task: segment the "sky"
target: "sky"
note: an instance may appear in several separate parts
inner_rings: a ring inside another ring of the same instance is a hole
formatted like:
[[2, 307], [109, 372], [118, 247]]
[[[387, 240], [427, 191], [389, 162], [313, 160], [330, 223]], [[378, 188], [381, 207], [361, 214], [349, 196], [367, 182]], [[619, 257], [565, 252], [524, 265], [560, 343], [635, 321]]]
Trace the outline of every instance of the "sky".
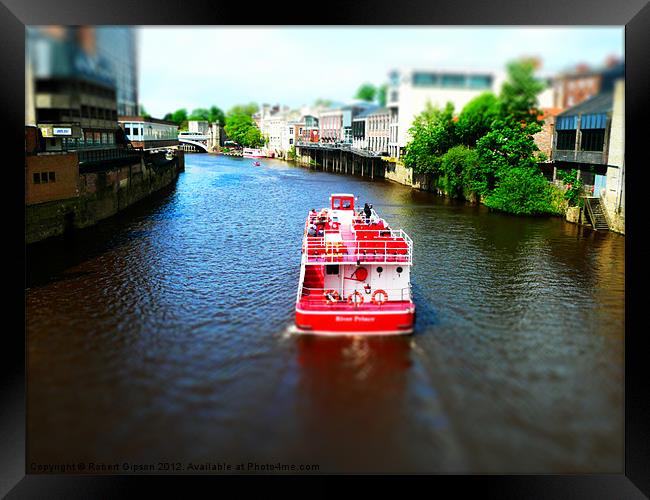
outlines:
[[608, 55], [624, 56], [624, 27], [354, 27], [194, 27], [139, 27], [139, 100], [149, 114], [159, 118], [179, 108], [193, 109], [215, 105], [226, 111], [234, 105], [251, 102], [287, 105], [293, 107], [312, 104], [318, 98], [345, 102], [353, 98], [359, 86], [366, 82], [379, 85], [386, 83], [390, 69], [405, 67], [450, 69], [477, 68], [504, 71], [507, 61], [523, 56], [536, 56], [542, 59], [541, 72], [548, 76], [583, 62], [600, 67]]

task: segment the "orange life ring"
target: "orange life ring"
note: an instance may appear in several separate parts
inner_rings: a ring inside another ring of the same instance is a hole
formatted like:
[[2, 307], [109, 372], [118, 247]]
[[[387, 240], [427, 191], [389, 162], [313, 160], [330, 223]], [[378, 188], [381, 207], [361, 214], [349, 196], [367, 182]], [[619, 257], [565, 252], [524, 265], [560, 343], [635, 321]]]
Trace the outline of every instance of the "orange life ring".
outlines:
[[[377, 289], [373, 294], [371, 300], [373, 304], [379, 306], [385, 302], [387, 301], [387, 296], [388, 298], [386, 291], [385, 291], [381, 289]], [[382, 294], [384, 298], [382, 299], [384, 300], [378, 300], [376, 296], [380, 294]]]
[[[348, 304], [358, 306], [364, 303], [364, 299], [363, 295], [358, 291], [355, 291], [353, 294], [349, 295], [347, 300]], [[355, 296], [359, 298], [355, 302], [354, 298]]]
[[327, 304], [332, 304], [340, 300], [340, 296], [336, 290], [330, 289], [331, 290], [326, 290], [323, 295], [324, 295]]

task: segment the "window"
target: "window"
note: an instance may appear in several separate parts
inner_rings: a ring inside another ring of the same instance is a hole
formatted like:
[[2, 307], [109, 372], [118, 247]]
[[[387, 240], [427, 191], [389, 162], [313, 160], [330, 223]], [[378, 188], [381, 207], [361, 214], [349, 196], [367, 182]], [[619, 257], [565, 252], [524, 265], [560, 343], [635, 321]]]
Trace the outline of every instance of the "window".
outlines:
[[289, 134], [293, 134], [294, 132], [294, 131], [293, 127], [290, 127], [289, 130]]
[[292, 145], [293, 143], [293, 138], [290, 138], [289, 140], [289, 144]]
[[127, 136], [131, 135], [131, 128], [129, 127], [125, 127], [125, 132]]
[[574, 150], [575, 146], [576, 136], [576, 130], [557, 130], [557, 137], [556, 150]]
[[581, 143], [580, 147], [581, 151], [603, 151], [604, 141], [605, 129], [590, 129], [586, 130], [581, 130]]
[[442, 75], [441, 82], [442, 87], [465, 87], [466, 79], [465, 75], [461, 75], [445, 74], [447, 75]]
[[340, 209], [341, 204], [341, 200], [339, 198], [335, 198], [333, 201], [333, 209]]
[[55, 172], [51, 171], [52, 172], [48, 172], [49, 183], [50, 182], [54, 182], [56, 181]]
[[47, 172], [41, 172], [40, 176], [41, 178], [41, 183], [47, 183], [48, 181], [48, 176]]
[[468, 78], [468, 86], [473, 89], [479, 89], [490, 88], [492, 83], [492, 77], [488, 75], [470, 75]]
[[343, 208], [346, 209], [350, 209], [351, 207], [351, 201], [347, 199], [343, 200]]
[[339, 273], [339, 265], [326, 265], [326, 274], [329, 275], [338, 275]]
[[435, 86], [439, 85], [439, 76], [434, 73], [425, 73], [415, 72], [413, 76], [412, 82], [414, 86]]
[[40, 173], [33, 173], [33, 183], [36, 184], [40, 184]]

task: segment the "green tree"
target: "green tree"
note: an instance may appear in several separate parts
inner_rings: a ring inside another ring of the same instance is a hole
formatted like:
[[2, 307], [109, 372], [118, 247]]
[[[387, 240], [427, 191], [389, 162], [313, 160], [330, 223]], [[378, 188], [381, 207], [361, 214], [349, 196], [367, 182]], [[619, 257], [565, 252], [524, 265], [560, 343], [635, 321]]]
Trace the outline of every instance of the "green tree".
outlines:
[[554, 192], [554, 187], [548, 183], [541, 171], [527, 167], [517, 167], [506, 169], [500, 173], [497, 188], [485, 199], [485, 205], [494, 209], [518, 215], [537, 215], [552, 214], [559, 215], [559, 211], [556, 207]]
[[449, 196], [456, 197], [465, 197], [470, 178], [473, 171], [478, 167], [478, 153], [474, 150], [462, 145], [451, 147], [443, 156], [440, 163], [440, 180], [439, 185]]
[[186, 108], [181, 108], [172, 113], [172, 120], [180, 126], [184, 121], [187, 121], [188, 117]]
[[225, 117], [224, 113], [221, 109], [216, 106], [211, 106], [209, 112], [208, 120], [212, 123], [217, 122], [223, 125], [225, 122]]
[[233, 106], [228, 112], [228, 115], [246, 115], [250, 117], [258, 111], [259, 107], [256, 103], [252, 102], [251, 103], [242, 105], [243, 104]]
[[447, 103], [445, 109], [441, 110], [428, 103], [425, 110], [415, 118], [413, 125], [409, 130], [412, 139], [407, 145], [403, 163], [408, 167], [419, 173], [427, 172], [435, 174], [439, 173], [442, 155], [457, 144], [457, 140], [453, 112], [453, 104]]
[[498, 98], [489, 91], [478, 96], [469, 102], [463, 109], [459, 115], [456, 126], [458, 139], [466, 146], [474, 147], [479, 139], [491, 130], [492, 125], [499, 116], [500, 111]]
[[229, 138], [244, 147], [256, 147], [263, 146], [265, 141], [261, 133], [253, 121], [250, 115], [244, 113], [234, 114], [229, 114], [226, 118], [224, 130]]
[[535, 62], [529, 59], [522, 59], [524, 60], [514, 61], [507, 64], [507, 80], [504, 82], [500, 96], [501, 115], [505, 118], [511, 118], [524, 123], [537, 123], [540, 112], [537, 108], [537, 95], [545, 88], [545, 84], [537, 80], [534, 76]]
[[209, 112], [207, 109], [203, 108], [197, 108], [192, 111], [191, 115], [187, 118], [188, 120], [207, 121], [209, 120]]
[[377, 93], [377, 88], [373, 85], [369, 83], [363, 83], [359, 88], [356, 93], [355, 98], [370, 102], [373, 102]]
[[525, 124], [512, 117], [508, 119], [496, 121], [492, 130], [477, 142], [477, 150], [479, 157], [479, 165], [471, 181], [471, 188], [485, 197], [484, 202], [487, 207], [514, 214], [527, 215], [557, 214], [558, 210], [553, 187], [546, 180], [538, 166], [536, 155], [538, 148], [532, 136], [542, 128], [538, 123]]
[[314, 106], [318, 107], [319, 106], [327, 107], [331, 105], [332, 101], [327, 99], [319, 98], [314, 101]]
[[471, 180], [471, 189], [484, 196], [493, 190], [496, 186], [499, 176], [509, 169], [517, 167], [524, 168], [537, 169], [536, 153], [539, 149], [531, 136], [541, 130], [541, 126], [536, 123], [525, 126], [512, 118], [505, 120], [496, 120], [491, 131], [477, 141], [476, 147], [479, 157], [480, 166]]

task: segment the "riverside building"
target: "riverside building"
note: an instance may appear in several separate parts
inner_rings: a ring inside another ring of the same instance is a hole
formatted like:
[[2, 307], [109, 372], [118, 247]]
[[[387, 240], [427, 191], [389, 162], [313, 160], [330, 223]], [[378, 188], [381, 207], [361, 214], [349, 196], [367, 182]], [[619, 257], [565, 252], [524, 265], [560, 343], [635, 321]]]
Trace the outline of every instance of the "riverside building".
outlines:
[[46, 26], [41, 27], [28, 27], [26, 31], [26, 50], [27, 74], [31, 79], [26, 86], [26, 92], [34, 92], [26, 100], [32, 103], [25, 123], [35, 123], [44, 138], [44, 150], [49, 151], [64, 151], [88, 148], [115, 148], [115, 134], [118, 128], [117, 115], [137, 115], [137, 73], [135, 51], [135, 32], [129, 27]]

